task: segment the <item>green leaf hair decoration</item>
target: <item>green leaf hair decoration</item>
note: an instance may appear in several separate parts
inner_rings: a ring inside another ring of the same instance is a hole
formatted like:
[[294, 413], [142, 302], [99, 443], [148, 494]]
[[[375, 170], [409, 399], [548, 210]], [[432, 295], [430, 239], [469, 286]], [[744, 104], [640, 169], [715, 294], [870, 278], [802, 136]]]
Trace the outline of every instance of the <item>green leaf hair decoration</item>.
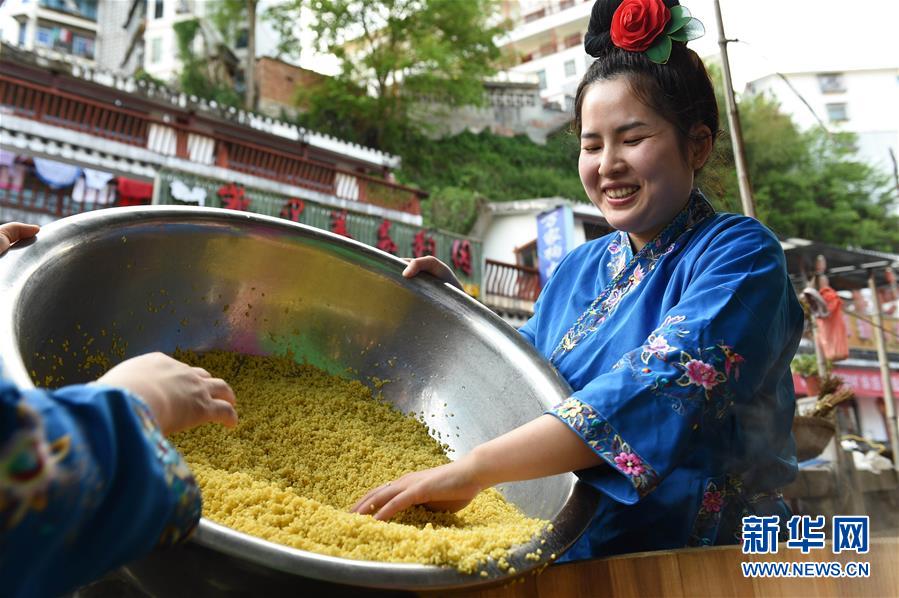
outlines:
[[685, 43], [705, 35], [705, 28], [699, 20], [692, 16], [688, 8], [678, 5], [670, 9], [671, 17], [664, 31], [645, 52], [646, 56], [653, 62], [665, 65], [670, 57], [673, 41]]

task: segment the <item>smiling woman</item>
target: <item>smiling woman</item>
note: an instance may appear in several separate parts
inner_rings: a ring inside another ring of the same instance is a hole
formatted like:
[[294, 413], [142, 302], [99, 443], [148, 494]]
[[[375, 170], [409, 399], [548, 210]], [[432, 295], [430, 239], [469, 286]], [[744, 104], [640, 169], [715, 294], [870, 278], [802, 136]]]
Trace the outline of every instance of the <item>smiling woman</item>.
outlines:
[[[453, 463], [407, 475], [367, 493], [355, 508], [383, 520], [416, 503], [442, 510], [458, 510], [482, 489], [503, 482], [573, 471], [604, 495], [590, 528], [562, 559], [575, 559], [628, 552], [737, 542], [744, 515], [777, 515], [785, 525], [789, 511], [777, 490], [795, 477], [797, 468], [790, 428], [795, 402], [789, 364], [801, 336], [803, 315], [786, 273], [784, 256], [775, 236], [754, 219], [716, 212], [694, 184], [694, 175], [705, 163], [719, 129], [717, 103], [703, 63], [684, 43], [703, 30], [687, 10], [671, 0], [600, 0], [594, 5], [584, 49], [596, 59], [579, 85], [575, 103], [575, 126], [581, 142], [579, 173], [587, 195], [618, 231], [578, 247], [564, 258], [540, 294], [533, 317], [518, 331], [547, 358], [572, 387], [572, 395], [534, 420], [480, 446]], [[452, 282], [451, 270], [436, 260], [412, 260], [405, 275], [425, 270]]]

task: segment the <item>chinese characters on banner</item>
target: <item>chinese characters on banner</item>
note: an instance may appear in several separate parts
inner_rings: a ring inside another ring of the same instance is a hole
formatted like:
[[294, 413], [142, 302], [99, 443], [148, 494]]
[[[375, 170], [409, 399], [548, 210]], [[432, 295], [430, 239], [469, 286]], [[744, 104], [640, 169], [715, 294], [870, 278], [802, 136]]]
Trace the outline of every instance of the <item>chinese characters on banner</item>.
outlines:
[[451, 258], [454, 268], [463, 272], [466, 276], [470, 276], [472, 272], [471, 246], [469, 241], [456, 239], [452, 244]]
[[331, 232], [348, 238], [352, 238], [347, 229], [347, 211], [331, 211]]
[[392, 239], [389, 232], [391, 224], [389, 220], [383, 219], [381, 224], [377, 232], [377, 239], [376, 247], [388, 253], [396, 255], [397, 251], [397, 246]]
[[223, 208], [242, 211], [246, 211], [250, 205], [250, 199], [245, 196], [245, 189], [232, 182], [219, 188], [217, 193], [221, 200]]
[[288, 219], [294, 222], [299, 222], [300, 215], [301, 215], [305, 208], [305, 203], [303, 200], [296, 198], [290, 198], [284, 205], [280, 213], [280, 217], [283, 218]]
[[431, 235], [426, 235], [426, 230], [422, 230], [415, 234], [412, 244], [412, 255], [416, 258], [431, 255], [436, 255], [436, 243], [434, 239]]
[[562, 259], [573, 248], [573, 214], [570, 206], [559, 206], [558, 208], [538, 214], [537, 219], [537, 250], [539, 271], [541, 286], [544, 286]]

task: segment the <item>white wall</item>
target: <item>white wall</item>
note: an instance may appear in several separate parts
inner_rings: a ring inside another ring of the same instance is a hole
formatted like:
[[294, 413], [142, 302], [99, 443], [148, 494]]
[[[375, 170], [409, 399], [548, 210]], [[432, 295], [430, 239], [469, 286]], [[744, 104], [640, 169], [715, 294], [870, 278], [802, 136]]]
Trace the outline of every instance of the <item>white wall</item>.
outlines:
[[515, 248], [535, 240], [537, 235], [537, 212], [527, 213], [494, 215], [492, 220], [483, 237], [483, 253], [485, 259], [490, 259], [512, 264], [516, 263]]
[[[512, 264], [516, 263], [516, 257], [514, 249], [535, 240], [537, 236], [537, 219], [538, 211], [509, 214], [494, 214], [491, 221], [483, 235], [483, 253], [485, 258]], [[572, 247], [577, 247], [585, 242], [584, 221], [575, 212], [572, 236]]]
[[[823, 93], [819, 86], [818, 73], [803, 73], [786, 75], [795, 92], [779, 76], [769, 76], [750, 84], [756, 93], [767, 93], [777, 99], [784, 111], [792, 115], [794, 120], [801, 128], [806, 129], [819, 126], [818, 121], [797, 94], [801, 95], [829, 130], [851, 132], [858, 134], [859, 158], [890, 173], [892, 168], [887, 149], [891, 146], [899, 159], [899, 68], [893, 69], [842, 71], [845, 92]], [[830, 122], [826, 105], [831, 103], [846, 103], [848, 120], [841, 123]]]
[[[564, 96], [567, 94], [573, 96], [573, 91], [586, 71], [592, 58], [584, 52], [583, 47], [579, 45], [554, 54], [549, 56], [539, 58], [516, 66], [509, 70], [513, 73], [536, 75], [541, 69], [546, 75], [546, 88], [541, 91], [541, 96], [544, 101], [551, 102], [558, 102], [562, 108], [565, 108]], [[575, 66], [575, 75], [565, 76], [565, 63], [569, 61], [573, 61]]]

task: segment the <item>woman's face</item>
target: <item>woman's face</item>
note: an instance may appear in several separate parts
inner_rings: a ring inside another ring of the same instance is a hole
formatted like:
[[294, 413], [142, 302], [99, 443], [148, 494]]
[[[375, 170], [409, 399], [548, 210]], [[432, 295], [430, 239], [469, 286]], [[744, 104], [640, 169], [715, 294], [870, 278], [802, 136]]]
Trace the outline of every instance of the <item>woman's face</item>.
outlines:
[[579, 174], [587, 194], [594, 205], [598, 207], [611, 226], [628, 233], [637, 251], [657, 235], [686, 205], [693, 185], [694, 170], [703, 164], [708, 154], [704, 144], [691, 143], [688, 157], [684, 155], [675, 127], [635, 96], [624, 76], [592, 83], [583, 97], [581, 112], [582, 129]]

